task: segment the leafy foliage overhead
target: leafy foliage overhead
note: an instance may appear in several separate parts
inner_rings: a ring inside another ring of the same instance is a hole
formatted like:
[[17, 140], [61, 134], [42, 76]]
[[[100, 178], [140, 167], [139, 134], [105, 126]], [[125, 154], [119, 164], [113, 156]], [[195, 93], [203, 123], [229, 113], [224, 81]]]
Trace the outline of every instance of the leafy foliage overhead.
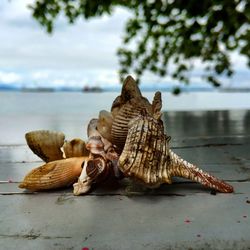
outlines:
[[[169, 73], [174, 78], [186, 83], [189, 81], [188, 73], [194, 66], [195, 58], [200, 60], [205, 64], [204, 78], [215, 86], [220, 86], [217, 76], [222, 75], [232, 76], [233, 72], [232, 63], [230, 60], [230, 51], [236, 51], [248, 58], [248, 65], [250, 68], [250, 1], [246, 0], [169, 0], [149, 0], [145, 1], [127, 0], [109, 0], [105, 1], [97, 0], [37, 0], [35, 3], [29, 6], [32, 10], [33, 16], [41, 25], [45, 26], [48, 32], [52, 33], [54, 23], [59, 14], [62, 13], [66, 16], [69, 22], [73, 23], [80, 15], [87, 19], [105, 14], [111, 14], [116, 6], [121, 6], [130, 10], [133, 14], [131, 18], [127, 21], [122, 47], [118, 50], [118, 54], [120, 62], [120, 74], [121, 78], [133, 70], [139, 80], [146, 69], [162, 77]], [[169, 71], [170, 64], [174, 70]]]

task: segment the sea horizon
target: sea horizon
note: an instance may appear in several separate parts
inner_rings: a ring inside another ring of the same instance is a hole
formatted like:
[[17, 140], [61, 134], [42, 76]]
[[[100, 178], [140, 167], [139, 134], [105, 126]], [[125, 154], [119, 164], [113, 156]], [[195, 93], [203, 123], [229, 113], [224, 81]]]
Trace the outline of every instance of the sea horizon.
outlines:
[[[77, 86], [48, 86], [43, 86], [9, 85], [0, 83], [0, 91], [6, 91], [29, 92], [87, 92], [91, 93], [92, 92], [96, 93], [101, 92], [118, 92], [122, 89], [122, 84], [117, 84], [117, 86], [106, 86], [92, 85], [94, 86], [86, 85], [81, 87]], [[207, 84], [207, 85], [203, 84], [196, 86], [190, 84], [186, 85], [163, 85], [157, 86], [153, 84], [151, 85], [139, 85], [142, 92], [148, 92], [156, 91], [167, 92], [173, 92], [174, 88], [179, 88], [181, 92], [250, 92], [250, 87], [246, 87], [242, 86], [238, 87], [232, 86], [225, 87], [225, 86], [218, 87], [214, 87]]]

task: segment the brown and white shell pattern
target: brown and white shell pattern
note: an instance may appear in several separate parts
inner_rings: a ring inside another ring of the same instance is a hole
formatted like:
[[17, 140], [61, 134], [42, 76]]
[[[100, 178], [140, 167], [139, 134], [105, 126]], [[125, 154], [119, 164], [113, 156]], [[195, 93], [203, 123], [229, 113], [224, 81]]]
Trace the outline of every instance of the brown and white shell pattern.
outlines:
[[[111, 108], [112, 122], [106, 123], [109, 128], [111, 123], [110, 133], [111, 133], [109, 138], [105, 135], [99, 127], [97, 128], [102, 135], [104, 137], [111, 141], [117, 148], [118, 153], [122, 152], [126, 139], [128, 131], [128, 124], [131, 120], [139, 115], [143, 111], [151, 115], [156, 112], [156, 108], [160, 110], [161, 106], [161, 96], [160, 92], [156, 92], [156, 93], [153, 101], [151, 105], [148, 100], [144, 97], [142, 95], [135, 80], [130, 76], [128, 76], [125, 81], [122, 88], [121, 95], [116, 98], [113, 103]], [[109, 116], [106, 114], [107, 118]], [[105, 121], [102, 123], [105, 124]], [[99, 118], [100, 121], [100, 115]], [[108, 120], [111, 121], [111, 119]]]
[[136, 83], [133, 78], [128, 76], [123, 86], [121, 95], [116, 98], [112, 105], [111, 112], [101, 111], [99, 115], [99, 119], [92, 119], [89, 124], [88, 129], [88, 140], [85, 146], [85, 142], [78, 138], [71, 141], [65, 141], [65, 137], [63, 133], [43, 130], [30, 132], [26, 134], [27, 143], [33, 152], [47, 163], [35, 169], [28, 173], [19, 187], [34, 190], [46, 190], [68, 186], [77, 181], [74, 185], [74, 194], [77, 195], [83, 194], [89, 191], [93, 183], [101, 182], [111, 177], [121, 178], [121, 171], [125, 176], [130, 177], [152, 188], [157, 187], [163, 183], [171, 183], [171, 177], [176, 176], [183, 177], [200, 183], [206, 186], [217, 190], [221, 192], [233, 192], [233, 187], [228, 184], [205, 172], [177, 156], [169, 147], [169, 143], [170, 137], [164, 134], [163, 123], [161, 119], [161, 93], [157, 91], [151, 105], [148, 100], [142, 96], [140, 91]]
[[86, 157], [74, 157], [72, 158], [64, 159], [50, 162], [43, 165], [32, 170], [25, 176], [24, 180], [20, 183], [19, 188], [23, 188], [28, 189], [33, 191], [37, 191], [53, 189], [65, 187], [72, 185], [77, 179], [80, 175], [82, 170], [82, 166], [88, 158]]
[[147, 115], [141, 115], [131, 120], [125, 145], [122, 153], [120, 156], [118, 166], [125, 176], [130, 177], [152, 188], [157, 187], [163, 183], [167, 183], [169, 184], [173, 181], [170, 179], [174, 176], [183, 177], [200, 183], [206, 186], [217, 190], [221, 192], [233, 192], [233, 187], [228, 184], [205, 172], [193, 165], [183, 160], [169, 149], [169, 143], [170, 137], [164, 134], [163, 122], [159, 119], [156, 119], [146, 114]]
[[25, 134], [26, 141], [31, 150], [39, 157], [46, 162], [48, 162], [61, 159], [63, 158], [63, 153], [61, 149], [65, 141], [65, 135], [62, 133], [53, 131], [45, 130], [38, 130], [36, 131], [32, 131]]

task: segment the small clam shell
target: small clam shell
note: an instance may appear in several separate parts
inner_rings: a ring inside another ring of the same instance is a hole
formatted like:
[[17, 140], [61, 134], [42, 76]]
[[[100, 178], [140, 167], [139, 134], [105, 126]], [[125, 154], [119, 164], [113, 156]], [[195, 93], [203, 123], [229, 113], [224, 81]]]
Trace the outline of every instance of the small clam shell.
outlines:
[[87, 150], [86, 145], [84, 141], [78, 138], [77, 138], [70, 141], [65, 141], [64, 145], [63, 146], [64, 158], [79, 157], [83, 156], [87, 156], [89, 155], [89, 151]]
[[19, 188], [23, 188], [36, 191], [54, 189], [68, 186], [74, 183], [80, 175], [84, 161], [88, 159], [88, 157], [76, 157], [60, 160], [50, 162], [32, 170], [25, 176], [24, 180], [20, 183]]
[[43, 160], [47, 162], [58, 160], [63, 158], [63, 154], [61, 150], [62, 145], [63, 147], [65, 137], [63, 133], [45, 130], [37, 130], [39, 131], [34, 131], [26, 133], [25, 137], [28, 145], [33, 152]]

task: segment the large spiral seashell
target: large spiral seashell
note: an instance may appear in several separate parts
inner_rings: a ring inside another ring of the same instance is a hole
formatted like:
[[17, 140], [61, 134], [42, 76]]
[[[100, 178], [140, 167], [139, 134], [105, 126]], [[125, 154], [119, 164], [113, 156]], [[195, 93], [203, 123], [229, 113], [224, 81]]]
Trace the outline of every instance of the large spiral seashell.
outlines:
[[133, 107], [131, 104], [127, 103], [120, 109], [118, 113], [113, 122], [111, 130], [111, 142], [117, 147], [118, 151], [118, 153], [121, 153], [125, 143], [128, 131], [128, 125], [129, 121], [140, 114], [141, 108], [139, 107]]
[[221, 192], [233, 192], [233, 187], [226, 183], [207, 173], [206, 173], [195, 166], [183, 160], [169, 149], [169, 143], [170, 137], [165, 135], [162, 121], [146, 114], [147, 115], [140, 115], [129, 122], [129, 129], [125, 145], [122, 154], [120, 155], [118, 167], [124, 174], [124, 175], [132, 178], [152, 188], [158, 187], [163, 183], [171, 184], [171, 177], [176, 176], [187, 178], [200, 183], [210, 188], [216, 189]]
[[[113, 120], [110, 132], [111, 134], [111, 141], [117, 148], [118, 153], [122, 152], [126, 139], [128, 131], [128, 124], [131, 120], [139, 115], [143, 111], [151, 115], [154, 113], [160, 117], [161, 114], [156, 111], [161, 109], [161, 96], [160, 92], [156, 92], [156, 93], [153, 101], [151, 105], [148, 100], [143, 97], [134, 79], [129, 75], [124, 82], [121, 93], [121, 95], [116, 98], [112, 105], [111, 111]], [[102, 134], [105, 138], [107, 137], [103, 134]]]

